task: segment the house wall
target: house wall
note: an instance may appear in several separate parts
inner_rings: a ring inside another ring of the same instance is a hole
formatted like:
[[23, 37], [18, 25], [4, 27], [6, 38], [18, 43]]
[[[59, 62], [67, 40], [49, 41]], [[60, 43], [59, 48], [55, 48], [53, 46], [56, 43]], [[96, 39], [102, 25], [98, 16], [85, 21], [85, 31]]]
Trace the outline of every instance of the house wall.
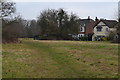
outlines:
[[78, 34], [78, 37], [82, 37], [86, 35], [84, 34]]
[[[78, 38], [81, 37], [85, 36], [85, 27], [81, 27], [80, 26], [80, 32], [79, 30]], [[81, 29], [82, 28], [82, 31]]]
[[[94, 34], [92, 37], [93, 42], [94, 41], [96, 36], [103, 36], [108, 37], [109, 36], [110, 28], [107, 26], [102, 22], [101, 22], [96, 26], [95, 26], [93, 30]], [[99, 32], [98, 32], [96, 27], [98, 26], [101, 26], [102, 28], [103, 29]], [[108, 28], [108, 31], [106, 31], [106, 28]]]
[[116, 32], [118, 30], [115, 28], [110, 28], [111, 33], [112, 32]]
[[98, 25], [107, 25], [105, 24], [101, 21], [101, 23], [100, 21]]
[[[85, 32], [85, 28], [83, 27], [82, 27], [80, 28], [80, 32], [83, 32]], [[81, 30], [81, 28], [82, 28], [82, 31]]]

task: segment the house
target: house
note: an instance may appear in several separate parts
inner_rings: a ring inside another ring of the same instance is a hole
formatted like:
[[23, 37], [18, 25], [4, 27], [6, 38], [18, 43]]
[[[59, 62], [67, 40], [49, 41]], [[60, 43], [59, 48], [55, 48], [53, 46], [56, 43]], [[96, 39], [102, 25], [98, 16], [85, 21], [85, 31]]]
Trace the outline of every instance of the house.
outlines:
[[94, 24], [95, 26], [95, 21], [94, 21], [92, 22], [91, 22], [86, 25], [86, 29], [85, 33], [86, 37], [87, 35], [88, 41], [92, 41], [92, 37], [94, 33], [93, 30]]
[[104, 37], [109, 37], [110, 32], [116, 32], [116, 28], [114, 27], [117, 23], [117, 21], [113, 20], [108, 20], [102, 19], [96, 22], [95, 23], [94, 27], [93, 28], [93, 32], [94, 32], [92, 36], [92, 41], [99, 40], [100, 40]]
[[[78, 36], [79, 38], [85, 36], [89, 37], [87, 36], [91, 36], [92, 33], [93, 35], [93, 28], [94, 20], [90, 19], [90, 16], [88, 16], [88, 19], [80, 19], [79, 22], [80, 24], [79, 28], [79, 32]], [[92, 38], [91, 37], [91, 39], [92, 39]]]
[[107, 37], [105, 38], [109, 37], [109, 36], [111, 32], [115, 33], [116, 31], [116, 27], [115, 26], [118, 22], [115, 20], [111, 20], [101, 19], [99, 20], [96, 16], [95, 22], [92, 18], [91, 20], [89, 15], [88, 18], [89, 19], [80, 19], [79, 22], [80, 26], [79, 27], [79, 31], [78, 35], [74, 36], [77, 38], [81, 40], [81, 39], [79, 38], [84, 37], [86, 36], [88, 41], [91, 41], [100, 40], [104, 37]]

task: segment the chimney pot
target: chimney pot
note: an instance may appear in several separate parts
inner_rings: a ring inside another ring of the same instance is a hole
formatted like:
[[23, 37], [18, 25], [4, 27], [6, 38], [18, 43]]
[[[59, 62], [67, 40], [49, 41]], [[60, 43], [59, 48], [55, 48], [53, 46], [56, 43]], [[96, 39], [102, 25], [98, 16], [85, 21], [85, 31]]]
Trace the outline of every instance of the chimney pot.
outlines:
[[88, 19], [90, 19], [90, 16], [88, 16]]
[[95, 21], [96, 21], [100, 20], [96, 17]]

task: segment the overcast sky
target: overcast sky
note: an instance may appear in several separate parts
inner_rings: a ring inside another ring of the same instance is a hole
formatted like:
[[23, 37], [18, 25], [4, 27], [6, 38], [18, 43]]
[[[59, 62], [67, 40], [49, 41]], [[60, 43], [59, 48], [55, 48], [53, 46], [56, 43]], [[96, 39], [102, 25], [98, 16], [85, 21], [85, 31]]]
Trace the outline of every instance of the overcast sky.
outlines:
[[40, 1], [34, 0], [34, 3], [33, 0], [29, 1], [31, 0], [28, 1], [28, 0], [21, 1], [23, 0], [19, 1], [21, 0], [14, 0], [16, 3], [17, 13], [21, 14], [23, 18], [28, 19], [36, 19], [37, 17], [38, 15], [39, 17], [40, 12], [41, 12], [46, 9], [57, 9], [62, 8], [68, 12], [69, 15], [72, 12], [79, 16], [81, 18], [88, 18], [86, 17], [91, 16], [92, 19], [95, 19], [95, 17], [101, 18], [112, 19], [116, 19], [118, 7], [118, 0], [109, 0], [109, 3], [108, 0], [107, 0], [104, 2], [101, 0], [84, 0], [84, 2], [75, 0], [73, 0], [75, 1], [71, 0], [71, 2], [69, 2], [66, 0], [60, 0], [59, 2], [56, 0], [57, 1], [53, 0], [48, 2], [48, 0], [38, 0]]
[[14, 0], [12, 1], [19, 2], [118, 2], [120, 0]]

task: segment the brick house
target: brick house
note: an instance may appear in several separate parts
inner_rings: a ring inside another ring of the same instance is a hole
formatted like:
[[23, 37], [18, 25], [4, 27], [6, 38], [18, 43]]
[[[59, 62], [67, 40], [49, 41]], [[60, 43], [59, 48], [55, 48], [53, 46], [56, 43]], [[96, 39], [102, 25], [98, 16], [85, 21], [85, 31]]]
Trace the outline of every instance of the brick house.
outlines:
[[[79, 32], [78, 36], [79, 38], [85, 36], [90, 37], [91, 34], [92, 36], [93, 32], [92, 29], [93, 31], [94, 20], [90, 19], [90, 16], [88, 16], [88, 19], [80, 19], [79, 22], [80, 24], [79, 28]], [[92, 40], [90, 39], [89, 39], [87, 40]]]

